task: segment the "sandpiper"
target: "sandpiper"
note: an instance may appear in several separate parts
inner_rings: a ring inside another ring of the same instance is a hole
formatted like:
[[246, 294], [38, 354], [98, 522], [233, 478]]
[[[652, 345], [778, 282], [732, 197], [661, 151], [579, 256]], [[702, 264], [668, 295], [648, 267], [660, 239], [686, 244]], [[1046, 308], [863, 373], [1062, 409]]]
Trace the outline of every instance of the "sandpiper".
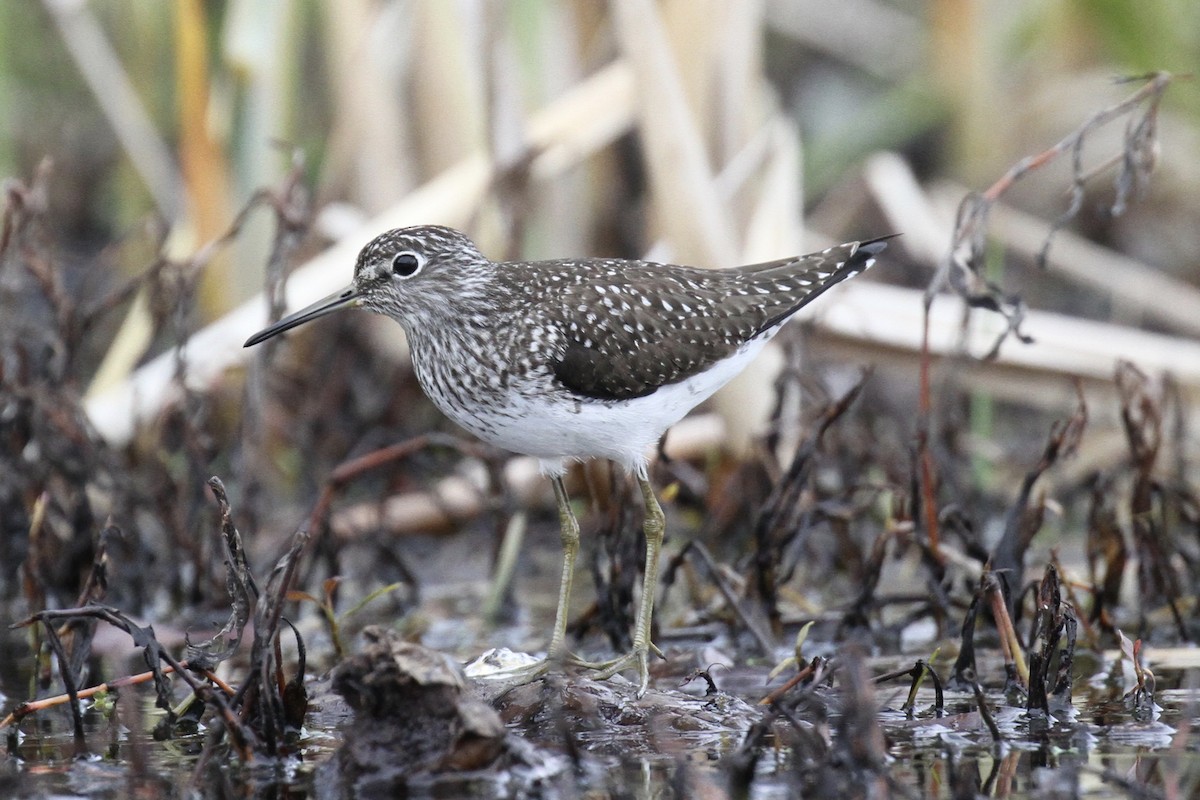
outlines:
[[527, 673], [532, 678], [565, 655], [565, 628], [580, 532], [562, 479], [570, 460], [610, 458], [637, 479], [645, 505], [646, 566], [631, 652], [603, 663], [575, 662], [598, 670], [602, 680], [628, 667], [637, 669], [639, 696], [647, 689], [651, 623], [665, 519], [648, 478], [648, 454], [667, 429], [741, 371], [794, 313], [830, 287], [867, 269], [887, 244], [884, 239], [845, 243], [816, 253], [766, 263], [715, 270], [606, 258], [497, 262], [488, 259], [464, 233], [442, 226], [417, 226], [384, 232], [360, 250], [351, 286], [290, 315], [251, 337], [246, 347], [342, 308], [359, 307], [390, 316], [405, 328], [418, 381], [437, 407], [462, 427], [493, 446], [536, 457], [552, 483], [560, 515], [564, 558], [555, 623], [545, 660]]

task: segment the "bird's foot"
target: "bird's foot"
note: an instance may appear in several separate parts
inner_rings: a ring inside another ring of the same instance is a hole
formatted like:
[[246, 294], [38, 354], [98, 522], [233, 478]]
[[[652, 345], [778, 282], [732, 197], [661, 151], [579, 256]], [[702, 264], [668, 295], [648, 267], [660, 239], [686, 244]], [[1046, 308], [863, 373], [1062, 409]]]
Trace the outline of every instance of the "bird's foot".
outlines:
[[666, 658], [659, 648], [651, 642], [639, 645], [636, 641], [630, 652], [612, 659], [598, 662], [590, 662], [570, 655], [567, 662], [575, 666], [596, 671], [595, 680], [606, 680], [626, 669], [635, 668], [638, 674], [637, 697], [641, 698], [647, 692], [649, 680], [648, 662], [650, 652], [654, 653], [658, 658]]

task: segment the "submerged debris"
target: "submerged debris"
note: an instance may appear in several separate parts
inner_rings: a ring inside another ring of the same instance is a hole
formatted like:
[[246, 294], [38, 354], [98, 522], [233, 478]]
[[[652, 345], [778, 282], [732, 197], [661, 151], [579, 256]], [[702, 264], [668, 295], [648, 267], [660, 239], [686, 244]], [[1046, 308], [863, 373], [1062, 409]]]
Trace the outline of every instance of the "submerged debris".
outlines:
[[[406, 641], [397, 633], [372, 625], [363, 631], [364, 648], [335, 668], [332, 685], [355, 713], [342, 728], [343, 742], [331, 763], [336, 763], [339, 782], [358, 797], [393, 790], [401, 792], [412, 783], [429, 783], [442, 774], [479, 773], [480, 779], [512, 767], [527, 767], [546, 761], [508, 734], [497, 712], [471, 692], [459, 666], [439, 652]], [[453, 781], [470, 781], [471, 775], [457, 775]]]

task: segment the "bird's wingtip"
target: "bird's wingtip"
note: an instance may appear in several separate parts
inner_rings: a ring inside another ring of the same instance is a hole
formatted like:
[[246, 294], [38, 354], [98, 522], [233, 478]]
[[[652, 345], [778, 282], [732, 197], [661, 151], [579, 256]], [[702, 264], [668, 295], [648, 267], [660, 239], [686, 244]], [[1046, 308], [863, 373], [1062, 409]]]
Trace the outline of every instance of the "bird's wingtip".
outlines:
[[903, 233], [892, 233], [865, 241], [859, 243], [858, 251], [863, 251], [872, 256], [878, 255], [887, 247], [891, 239], [901, 236]]

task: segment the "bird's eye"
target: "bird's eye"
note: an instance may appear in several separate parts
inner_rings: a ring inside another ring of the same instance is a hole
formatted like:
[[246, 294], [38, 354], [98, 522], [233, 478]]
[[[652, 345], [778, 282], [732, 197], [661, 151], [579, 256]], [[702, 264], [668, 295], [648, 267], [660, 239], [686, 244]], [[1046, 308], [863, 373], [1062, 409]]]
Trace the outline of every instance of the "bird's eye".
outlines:
[[421, 266], [421, 259], [414, 253], [410, 251], [402, 251], [393, 257], [391, 263], [393, 273], [400, 277], [409, 277], [415, 274]]

